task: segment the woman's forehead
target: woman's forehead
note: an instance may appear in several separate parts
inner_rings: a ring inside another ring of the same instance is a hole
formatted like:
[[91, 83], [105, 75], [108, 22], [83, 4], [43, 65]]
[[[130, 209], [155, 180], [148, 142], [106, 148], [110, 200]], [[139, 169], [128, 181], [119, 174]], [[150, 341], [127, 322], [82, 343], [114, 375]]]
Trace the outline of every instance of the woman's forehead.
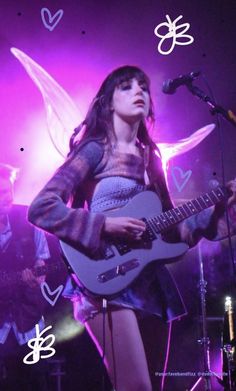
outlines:
[[117, 80], [117, 85], [121, 84], [121, 83], [129, 81], [130, 82], [137, 81], [139, 83], [144, 83], [148, 84], [146, 79], [145, 77], [140, 75], [141, 76], [136, 76], [124, 75], [124, 76], [119, 79], [121, 80]]

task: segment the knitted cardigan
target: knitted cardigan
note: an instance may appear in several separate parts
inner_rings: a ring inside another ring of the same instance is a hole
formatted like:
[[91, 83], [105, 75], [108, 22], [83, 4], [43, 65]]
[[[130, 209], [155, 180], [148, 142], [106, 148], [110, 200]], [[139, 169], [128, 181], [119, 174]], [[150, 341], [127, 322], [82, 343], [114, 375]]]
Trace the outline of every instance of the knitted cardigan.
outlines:
[[[167, 210], [173, 207], [167, 187], [160, 159], [154, 152], [150, 153], [143, 152], [143, 159], [128, 153], [113, 152], [109, 147], [95, 141], [90, 141], [78, 147], [70, 155], [65, 162], [57, 171], [33, 201], [28, 210], [29, 221], [48, 232], [52, 233], [65, 242], [82, 250], [92, 254], [99, 248], [105, 217], [103, 213], [93, 213], [88, 211], [85, 206], [86, 199], [91, 196], [98, 181], [103, 178], [111, 176], [123, 176], [143, 181], [144, 172], [146, 168], [150, 181], [150, 187], [156, 191], [160, 198], [163, 206], [163, 210]], [[202, 236], [212, 239], [216, 234], [216, 222], [210, 210], [210, 213], [198, 214], [204, 218], [193, 217], [189, 219], [183, 224], [166, 234], [168, 241], [179, 241], [182, 237], [190, 246], [194, 246]]]

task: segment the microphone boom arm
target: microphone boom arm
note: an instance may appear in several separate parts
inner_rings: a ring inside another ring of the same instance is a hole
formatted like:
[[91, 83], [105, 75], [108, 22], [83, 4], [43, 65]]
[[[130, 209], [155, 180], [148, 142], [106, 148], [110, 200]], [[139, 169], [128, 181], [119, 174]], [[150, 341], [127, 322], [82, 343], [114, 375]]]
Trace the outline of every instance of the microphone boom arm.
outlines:
[[235, 127], [236, 127], [236, 115], [230, 110], [225, 110], [222, 106], [218, 105], [207, 95], [200, 89], [196, 86], [192, 85], [192, 83], [187, 83], [186, 86], [190, 92], [194, 95], [198, 97], [205, 102], [210, 106], [210, 111], [213, 115], [217, 113], [221, 114], [221, 115]]

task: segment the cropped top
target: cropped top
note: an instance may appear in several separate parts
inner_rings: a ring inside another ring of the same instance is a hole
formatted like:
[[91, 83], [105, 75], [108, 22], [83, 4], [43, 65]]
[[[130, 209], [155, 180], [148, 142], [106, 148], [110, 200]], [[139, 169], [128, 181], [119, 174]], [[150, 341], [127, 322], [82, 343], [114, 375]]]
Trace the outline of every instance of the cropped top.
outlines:
[[146, 185], [143, 183], [131, 178], [127, 178], [119, 176], [114, 176], [101, 179], [97, 184], [94, 190], [92, 198], [88, 204], [89, 209], [91, 212], [98, 213], [108, 210], [122, 207], [136, 195], [146, 189]]

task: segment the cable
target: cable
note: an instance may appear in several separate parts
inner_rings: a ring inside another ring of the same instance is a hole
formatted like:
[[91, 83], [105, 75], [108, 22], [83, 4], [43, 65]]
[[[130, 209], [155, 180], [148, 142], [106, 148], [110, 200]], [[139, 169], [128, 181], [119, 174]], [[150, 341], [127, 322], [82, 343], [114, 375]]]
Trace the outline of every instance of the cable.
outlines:
[[165, 374], [167, 370], [168, 361], [169, 357], [170, 347], [171, 334], [172, 328], [172, 322], [171, 320], [169, 324], [168, 337], [167, 341], [166, 356], [164, 365], [163, 374], [163, 375], [161, 383], [161, 391], [164, 391], [165, 375]]
[[102, 384], [102, 390], [105, 391], [105, 350], [106, 346], [105, 323], [106, 313], [108, 317], [108, 324], [111, 336], [112, 354], [113, 364], [114, 378], [114, 382], [113, 386], [116, 387], [112, 390], [114, 391], [117, 387], [117, 383], [116, 366], [114, 350], [113, 337], [112, 317], [111, 314], [112, 312], [108, 310], [107, 303], [107, 301], [104, 297], [102, 300], [103, 325], [103, 333], [102, 358], [103, 371]]
[[[221, 169], [222, 173], [222, 182], [224, 188], [226, 184], [225, 171], [225, 162], [223, 148], [223, 135], [221, 123], [219, 113], [216, 113], [216, 119], [218, 131], [218, 135], [220, 150]], [[232, 263], [234, 278], [236, 275], [236, 267], [234, 258], [234, 254], [231, 235], [230, 230], [229, 211], [227, 203], [227, 201], [225, 198], [225, 214], [227, 230], [228, 235], [227, 235], [229, 247], [230, 255]], [[205, 75], [206, 74], [202, 74], [203, 80], [206, 86], [207, 87], [211, 97], [214, 101], [217, 105], [217, 103], [212, 90], [209, 84]], [[233, 280], [231, 284], [233, 288]]]
[[102, 305], [103, 323], [103, 331], [102, 329], [103, 334], [102, 341], [103, 339], [102, 348], [102, 361], [103, 367], [102, 384], [102, 390], [105, 391], [105, 346], [106, 348], [105, 341], [105, 321], [107, 310], [107, 301], [104, 297], [102, 300]]
[[112, 312], [111, 311], [109, 312], [108, 310], [108, 321], [109, 327], [111, 334], [112, 356], [113, 364], [113, 368], [114, 386], [115, 387], [113, 391], [115, 391], [117, 387], [117, 380], [116, 367], [116, 363], [114, 351], [113, 334], [112, 316]]

